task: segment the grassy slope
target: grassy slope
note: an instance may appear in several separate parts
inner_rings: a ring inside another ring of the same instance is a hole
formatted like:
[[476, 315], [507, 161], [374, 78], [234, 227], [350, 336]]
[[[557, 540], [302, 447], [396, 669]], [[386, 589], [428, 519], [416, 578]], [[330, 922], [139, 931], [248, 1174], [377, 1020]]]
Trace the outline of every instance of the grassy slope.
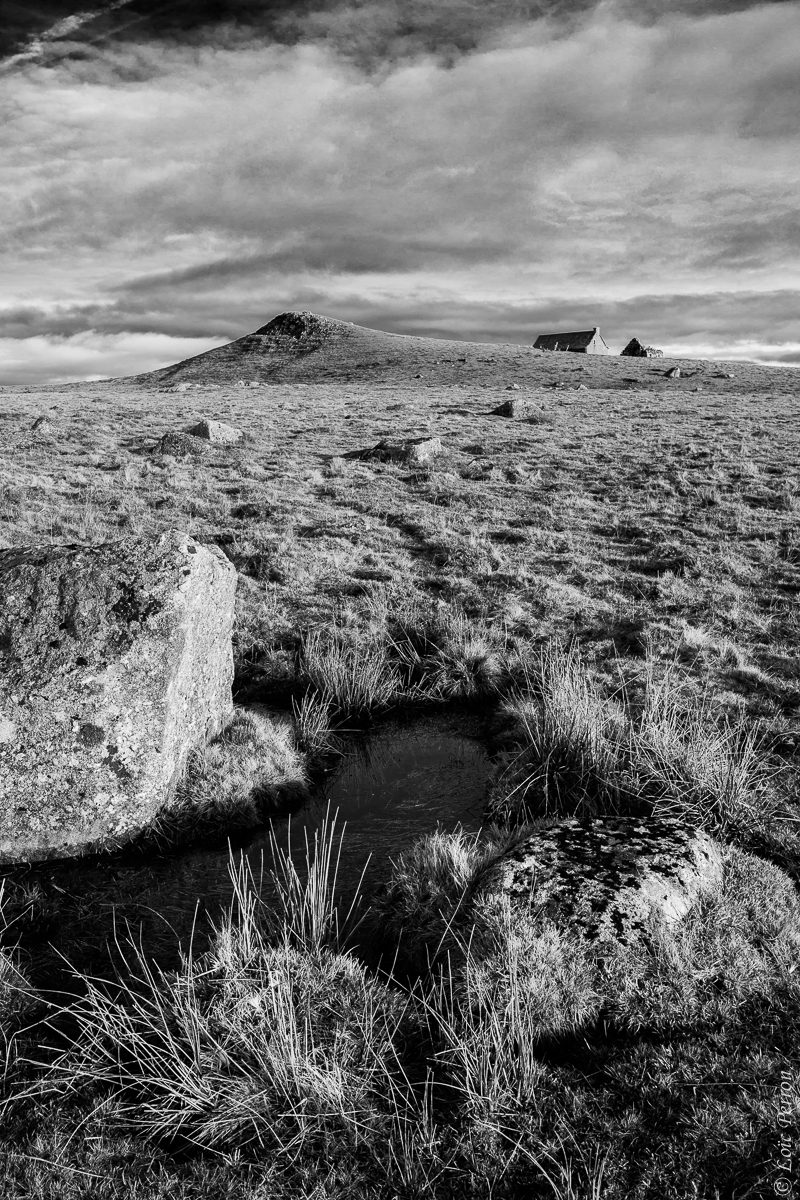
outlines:
[[[600, 689], [668, 669], [688, 711], [704, 696], [709, 717], [736, 716], [760, 735], [790, 823], [797, 817], [796, 750], [800, 738], [797, 592], [800, 588], [800, 460], [795, 409], [800, 379], [794, 372], [746, 365], [680, 364], [697, 375], [666, 381], [667, 361], [534, 354], [521, 348], [430, 343], [395, 362], [381, 334], [361, 371], [344, 341], [283, 368], [300, 379], [245, 391], [226, 383], [179, 394], [128, 381], [0, 392], [0, 544], [101, 540], [177, 526], [223, 545], [240, 572], [235, 651], [240, 685], [273, 686], [293, 675], [299, 635], [336, 619], [345, 631], [375, 630], [394, 612], [419, 625], [430, 612], [453, 612], [479, 642], [494, 628], [523, 653], [554, 636], [577, 638], [581, 659]], [[536, 1077], [537, 1104], [516, 1112], [511, 1125], [526, 1147], [544, 1146], [560, 1161], [560, 1189], [526, 1194], [587, 1195], [601, 1155], [608, 1153], [606, 1196], [686, 1196], [715, 1196], [715, 1178], [725, 1195], [756, 1196], [777, 1151], [771, 1124], [779, 1072], [795, 1065], [783, 1030], [798, 998], [777, 1002], [779, 1015], [756, 993], [744, 1006], [719, 1007], [716, 1017], [664, 1035], [656, 1017], [632, 1043], [605, 1041], [601, 1033], [554, 1050]], [[20, 1147], [9, 1158], [15, 1181], [10, 1195], [114, 1196], [118, 1178], [135, 1179], [138, 1195], [312, 1195], [353, 1195], [388, 1186], [357, 1163], [320, 1183], [318, 1166], [299, 1164], [298, 1174], [264, 1176], [247, 1163], [192, 1158], [179, 1167], [169, 1154], [141, 1155], [134, 1142], [106, 1137], [101, 1114], [64, 1148], [69, 1116], [55, 1110], [32, 1141], [19, 1114]], [[159, 436], [205, 417], [231, 421], [248, 434], [241, 448], [212, 450], [198, 463], [162, 458], [153, 451]], [[444, 1194], [471, 1175], [475, 1192], [513, 1193], [515, 1170], [496, 1178], [509, 1143], [492, 1144], [479, 1115], [470, 1151], [460, 1146], [461, 1175], [446, 1171], [437, 1185]], [[431, 470], [346, 460], [341, 456], [381, 440], [428, 434], [440, 435], [446, 451]], [[531, 415], [513, 421], [490, 413], [511, 395], [531, 400]], [[438, 1171], [445, 1158], [417, 1150], [414, 1169]], [[49, 417], [49, 431], [31, 431], [40, 414]], [[253, 379], [241, 360], [231, 376]], [[64, 1156], [64, 1172], [46, 1164]]]

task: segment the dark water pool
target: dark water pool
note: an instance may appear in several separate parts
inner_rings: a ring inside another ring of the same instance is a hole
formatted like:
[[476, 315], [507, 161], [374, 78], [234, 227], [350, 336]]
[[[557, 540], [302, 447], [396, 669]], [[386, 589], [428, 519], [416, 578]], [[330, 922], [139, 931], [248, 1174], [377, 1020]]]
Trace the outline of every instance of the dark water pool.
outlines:
[[[291, 844], [298, 866], [304, 858], [304, 834], [311, 839], [328, 811], [337, 813], [337, 828], [344, 831], [338, 879], [344, 893], [354, 889], [364, 869], [364, 889], [368, 893], [387, 877], [389, 861], [420, 836], [437, 828], [476, 830], [480, 828], [487, 785], [492, 771], [480, 719], [471, 714], [451, 713], [409, 720], [385, 722], [367, 736], [349, 738], [341, 762], [300, 810], [287, 817], [276, 817], [271, 824], [279, 845]], [[39, 881], [48, 897], [55, 900], [53, 920], [39, 946], [33, 948], [31, 965], [36, 983], [55, 986], [64, 982], [64, 972], [54, 948], [84, 971], [105, 974], [109, 963], [107, 946], [116, 930], [123, 932], [127, 923], [135, 931], [150, 957], [166, 966], [176, 960], [179, 941], [186, 945], [196, 925], [195, 945], [202, 947], [208, 922], [230, 903], [229, 846], [226, 841], [217, 846], [145, 859], [111, 858], [90, 863], [46, 864], [32, 871], [27, 882]], [[232, 853], [247, 855], [256, 876], [272, 863], [268, 829], [262, 829]]]

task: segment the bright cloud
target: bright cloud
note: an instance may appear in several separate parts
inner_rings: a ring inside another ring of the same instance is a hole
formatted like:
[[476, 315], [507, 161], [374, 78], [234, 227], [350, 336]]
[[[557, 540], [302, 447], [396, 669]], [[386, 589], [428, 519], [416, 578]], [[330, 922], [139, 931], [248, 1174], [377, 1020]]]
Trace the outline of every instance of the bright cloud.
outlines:
[[[750, 339], [756, 357], [779, 357], [797, 338], [787, 319], [800, 298], [799, 100], [795, 76], [796, 14], [793, 5], [774, 4], [713, 16], [671, 14], [644, 25], [606, 4], [566, 28], [543, 19], [499, 32], [448, 66], [439, 55], [417, 55], [365, 71], [324, 40], [285, 46], [272, 43], [122, 44], [102, 58], [28, 67], [0, 79], [5, 111], [0, 152], [11, 168], [0, 181], [0, 331], [6, 360], [0, 378], [123, 373], [175, 360], [177, 340], [201, 349], [257, 327], [283, 308], [308, 307], [392, 329], [528, 341], [546, 324], [600, 323], [612, 344], [635, 334], [657, 344], [727, 357]], [[148, 338], [147, 359], [130, 365], [137, 338]]]

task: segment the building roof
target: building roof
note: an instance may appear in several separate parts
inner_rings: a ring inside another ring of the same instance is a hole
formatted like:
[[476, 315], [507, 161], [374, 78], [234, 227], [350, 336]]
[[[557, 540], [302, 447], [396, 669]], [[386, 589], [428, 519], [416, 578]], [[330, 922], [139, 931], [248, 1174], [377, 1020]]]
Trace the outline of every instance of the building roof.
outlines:
[[543, 349], [569, 348], [582, 349], [590, 345], [596, 336], [604, 346], [606, 344], [599, 333], [599, 326], [590, 330], [539, 335], [534, 344], [534, 348]]

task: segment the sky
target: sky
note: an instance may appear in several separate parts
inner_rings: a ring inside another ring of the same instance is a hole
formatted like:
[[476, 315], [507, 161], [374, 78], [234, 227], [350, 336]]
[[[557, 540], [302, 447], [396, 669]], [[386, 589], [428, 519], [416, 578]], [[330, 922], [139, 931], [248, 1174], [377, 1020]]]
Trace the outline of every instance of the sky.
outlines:
[[168, 364], [255, 330], [283, 310], [305, 309], [395, 332], [530, 344], [538, 333], [598, 326], [614, 351], [635, 336], [671, 355], [800, 364], [800, 4], [725, 0], [352, 0], [87, 0], [87, 5], [4, 0], [0, 65], [0, 383], [33, 384], [124, 375]]

